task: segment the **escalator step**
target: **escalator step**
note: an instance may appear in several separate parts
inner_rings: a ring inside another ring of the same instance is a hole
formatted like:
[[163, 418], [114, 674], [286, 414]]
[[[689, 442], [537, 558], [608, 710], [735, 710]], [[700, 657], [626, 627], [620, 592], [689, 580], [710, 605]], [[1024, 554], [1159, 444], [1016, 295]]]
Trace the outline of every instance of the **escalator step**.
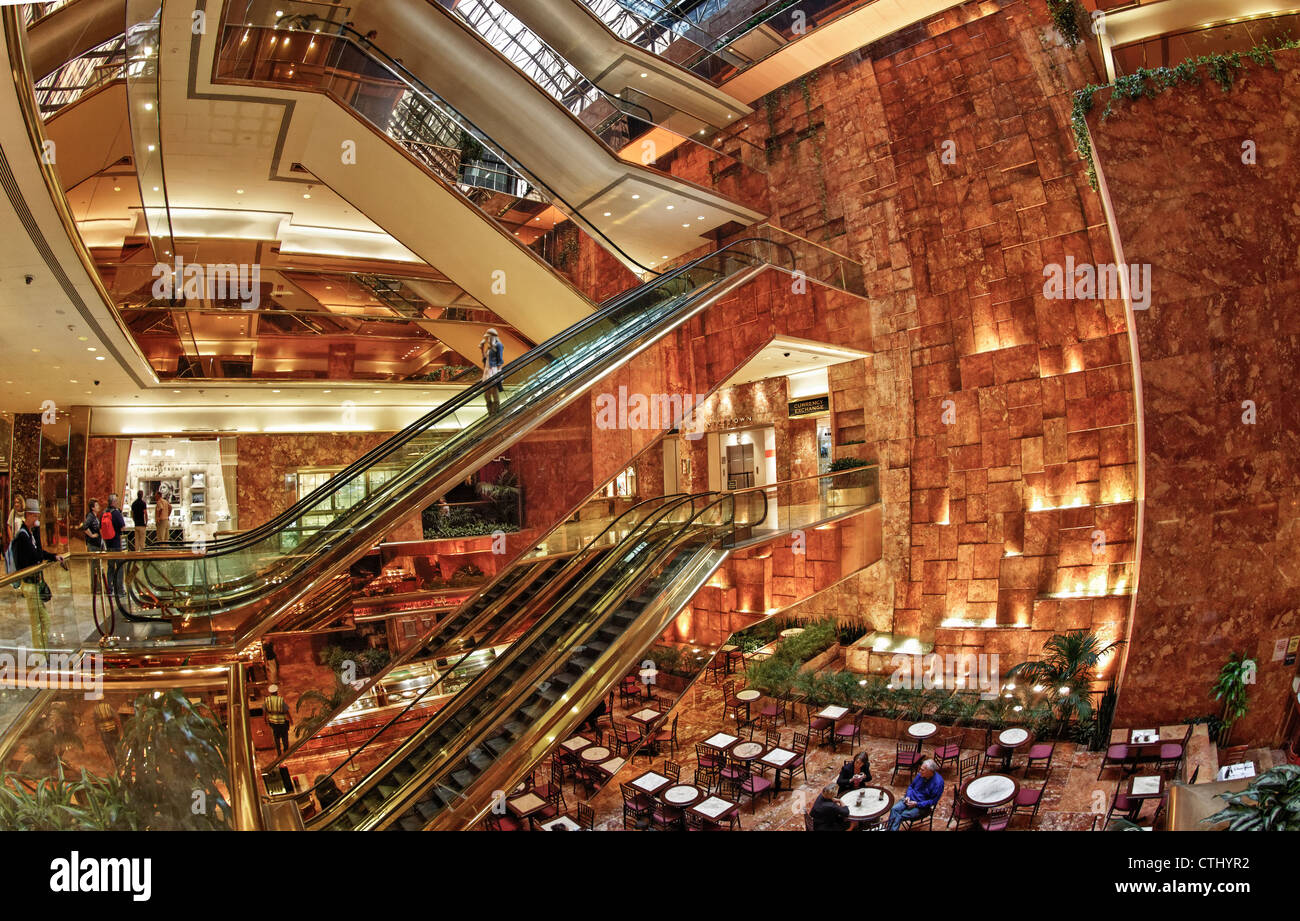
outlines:
[[440, 810], [438, 806], [432, 802], [422, 801], [416, 804], [415, 809], [423, 819], [429, 820], [436, 816]]
[[394, 827], [401, 830], [410, 831], [420, 831], [423, 826], [413, 815], [405, 814], [399, 819], [398, 823]]
[[467, 769], [464, 769], [453, 772], [451, 775], [452, 780], [458, 785], [459, 789], [464, 789], [472, 783], [476, 776], [476, 774]]
[[505, 737], [498, 736], [491, 739], [486, 740], [485, 745], [491, 749], [495, 754], [500, 755], [504, 753], [510, 746], [512, 740]]

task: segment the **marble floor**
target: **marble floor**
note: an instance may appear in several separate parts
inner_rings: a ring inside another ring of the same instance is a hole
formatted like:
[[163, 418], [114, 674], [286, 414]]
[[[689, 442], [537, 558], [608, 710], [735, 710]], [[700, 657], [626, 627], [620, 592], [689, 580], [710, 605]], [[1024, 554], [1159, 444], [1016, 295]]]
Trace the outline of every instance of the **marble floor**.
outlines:
[[[1042, 804], [1031, 825], [1028, 813], [1017, 814], [1010, 830], [1090, 830], [1101, 826], [1115, 790], [1126, 778], [1120, 769], [1110, 768], [1097, 780], [1103, 754], [1069, 742], [1059, 742], [1048, 775], [1037, 767], [1026, 781], [1021, 758], [1016, 759], [1013, 774], [1025, 784], [1043, 788]], [[745, 798], [739, 818], [744, 830], [804, 830], [804, 815], [824, 784], [835, 779], [842, 764], [852, 755], [847, 747], [841, 744], [836, 752], [824, 745], [811, 748], [807, 760], [807, 779], [797, 773], [794, 789], [784, 789], [774, 796], [762, 795], [756, 805]], [[735, 731], [734, 720], [723, 718], [722, 682], [703, 678], [672, 705], [672, 695], [658, 694], [679, 715], [677, 755], [672, 759], [681, 765], [681, 781], [690, 783], [695, 769], [695, 745], [718, 731]], [[623, 830], [621, 786], [650, 768], [661, 769], [667, 753], [658, 756], [638, 755], [591, 799], [598, 830]], [[859, 748], [869, 753], [873, 783], [892, 788], [897, 801], [905, 791], [910, 778], [903, 771], [891, 782], [896, 740], [864, 734]], [[1199, 779], [1213, 779], [1218, 757], [1203, 725], [1196, 727], [1189, 749], [1185, 771], [1189, 774], [1200, 766]], [[956, 778], [957, 766], [951, 763], [940, 770], [946, 781], [945, 793], [934, 815], [933, 831], [947, 830], [952, 808], [951, 784]], [[790, 746], [794, 731], [805, 732], [806, 716], [801, 705], [794, 719], [778, 728], [783, 746]], [[1248, 753], [1262, 771], [1281, 759], [1281, 753], [1262, 749]], [[630, 713], [644, 705], [635, 702], [629, 707], [619, 702], [614, 716], [620, 725]], [[578, 796], [568, 787], [565, 793], [568, 812], [575, 815]], [[1149, 819], [1155, 807], [1152, 801], [1144, 807], [1142, 818]], [[743, 672], [729, 677], [737, 681], [737, 689], [743, 686]], [[963, 757], [976, 753], [976, 749], [963, 749]], [[922, 746], [927, 756], [932, 746]], [[761, 730], [754, 737], [761, 741]]]

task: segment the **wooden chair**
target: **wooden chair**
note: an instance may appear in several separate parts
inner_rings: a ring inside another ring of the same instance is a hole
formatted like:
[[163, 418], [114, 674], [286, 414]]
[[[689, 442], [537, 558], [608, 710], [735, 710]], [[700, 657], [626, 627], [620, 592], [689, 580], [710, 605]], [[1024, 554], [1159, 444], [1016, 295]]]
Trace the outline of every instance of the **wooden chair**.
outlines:
[[707, 671], [712, 680], [718, 680], [724, 677], [728, 674], [727, 665], [727, 653], [718, 652], [710, 660], [706, 668]]
[[757, 720], [764, 729], [776, 729], [778, 722], [784, 722], [784, 703], [777, 698], [769, 696], [761, 699]]
[[756, 811], [756, 802], [759, 796], [765, 793], [774, 799], [775, 787], [772, 781], [759, 774], [753, 773], [748, 764], [732, 757], [730, 767], [734, 773], [729, 785], [737, 802], [741, 801], [742, 797], [748, 795], [751, 802], [751, 815]]
[[898, 771], [906, 769], [909, 775], [914, 774], [922, 761], [919, 741], [896, 741], [896, 755], [890, 784], [894, 784]]
[[1041, 762], [1045, 773], [1045, 778], [1050, 776], [1051, 763], [1054, 756], [1056, 742], [1034, 743], [1029, 749], [1026, 756], [1025, 773], [1026, 778], [1037, 762]]
[[676, 784], [680, 781], [681, 765], [670, 760], [665, 760], [663, 764], [662, 773]]
[[1011, 811], [1011, 819], [1015, 818], [1016, 814], [1026, 811], [1030, 811], [1029, 828], [1032, 828], [1041, 804], [1043, 792], [1043, 787], [1035, 787], [1022, 786], [1013, 801]]
[[1131, 821], [1136, 821], [1141, 809], [1143, 800], [1130, 799], [1122, 790], [1123, 785], [1121, 781], [1117, 786], [1103, 824], [1103, 828], [1108, 828], [1114, 814], [1119, 813]]
[[943, 737], [935, 746], [933, 753], [933, 759], [941, 768], [947, 764], [959, 762], [961, 753], [960, 733], [953, 733]]
[[985, 747], [983, 759], [981, 766], [981, 771], [987, 771], [989, 764], [994, 763], [1001, 765], [1007, 752], [1005, 748], [994, 741], [994, 730], [990, 727], [986, 732]]
[[621, 783], [620, 787], [622, 792], [624, 828], [633, 830], [646, 827], [650, 821], [650, 814], [656, 803], [649, 796], [627, 783]]
[[794, 774], [796, 770], [800, 771], [805, 781], [807, 780], [807, 755], [809, 744], [809, 738], [806, 733], [794, 732], [791, 748], [795, 753], [795, 757], [790, 760], [781, 770], [788, 771], [790, 786], [794, 786]]
[[[953, 803], [947, 826], [951, 827], [955, 821], [958, 832], [963, 829], [963, 821], [970, 828], [983, 814], [983, 810], [976, 810], [969, 807], [960, 795], [960, 784], [953, 786]], [[977, 758], [979, 756], [971, 756]]]
[[1123, 766], [1132, 760], [1132, 752], [1130, 746], [1126, 744], [1119, 743], [1108, 745], [1099, 769], [1098, 780], [1107, 768], [1113, 766]]
[[987, 831], [1004, 831], [1008, 829], [1013, 809], [1009, 804], [988, 810], [983, 816], [978, 819], [978, 823], [981, 829]]
[[695, 784], [702, 787], [708, 792], [720, 783], [721, 771], [723, 764], [723, 753], [718, 749], [702, 742], [696, 744], [696, 765], [693, 779]]
[[810, 740], [816, 738], [819, 744], [825, 744], [834, 730], [834, 721], [823, 717], [816, 716], [817, 708], [810, 701], [807, 706], [807, 734]]
[[958, 775], [958, 786], [964, 785], [967, 779], [975, 777], [979, 772], [980, 754], [975, 753], [959, 761], [958, 766], [959, 770]]
[[861, 714], [857, 712], [851, 712], [836, 722], [833, 734], [832, 747], [833, 752], [838, 751], [838, 744], [842, 741], [847, 742], [851, 749], [860, 743], [861, 735]]
[[577, 824], [584, 830], [594, 830], [594, 810], [589, 804], [580, 802], [577, 805]]
[[671, 755], [675, 755], [679, 743], [677, 732], [679, 715], [674, 715], [670, 729], [659, 728], [651, 735], [651, 745], [657, 754], [660, 750], [660, 746], [667, 744]]
[[627, 706], [630, 701], [635, 701], [640, 697], [641, 689], [641, 684], [637, 676], [629, 675], [623, 678], [620, 683], [618, 689], [621, 704]]

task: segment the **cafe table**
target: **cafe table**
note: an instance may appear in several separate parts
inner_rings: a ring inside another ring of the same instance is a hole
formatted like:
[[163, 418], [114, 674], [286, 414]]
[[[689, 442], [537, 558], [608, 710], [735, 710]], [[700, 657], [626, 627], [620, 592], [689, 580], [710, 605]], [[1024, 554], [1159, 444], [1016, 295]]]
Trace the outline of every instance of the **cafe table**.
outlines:
[[597, 770], [601, 771], [608, 776], [612, 776], [620, 770], [627, 761], [621, 757], [613, 757], [596, 765]]
[[673, 780], [652, 770], [648, 770], [629, 782], [634, 787], [643, 792], [653, 796], [665, 788], [672, 785]]
[[590, 764], [597, 764], [610, 758], [612, 753], [606, 746], [591, 745], [582, 749], [579, 753], [579, 758], [583, 761]]
[[747, 704], [758, 700], [762, 696], [760, 691], [752, 689], [746, 689], [738, 692], [734, 695], [736, 699]]
[[547, 806], [547, 801], [530, 790], [520, 795], [508, 798], [506, 802], [507, 809], [519, 819], [529, 819], [530, 825], [534, 823], [533, 816]]
[[546, 831], [578, 831], [582, 830], [580, 825], [567, 815], [561, 815], [540, 825], [541, 830]]
[[561, 747], [571, 754], [575, 755], [581, 750], [594, 744], [592, 740], [580, 735], [576, 735], [561, 742]]
[[782, 771], [786, 769], [789, 762], [796, 757], [796, 752], [778, 747], [767, 752], [759, 759], [760, 763], [775, 769], [775, 792], [779, 792]]
[[726, 751], [740, 740], [738, 737], [725, 732], [718, 732], [704, 740], [703, 744], [722, 751]]
[[906, 731], [908, 736], [919, 743], [921, 743], [933, 736], [938, 732], [938, 727], [935, 723], [927, 721], [922, 721], [914, 723], [907, 727]]
[[720, 823], [725, 820], [729, 821], [739, 811], [739, 804], [716, 795], [711, 795], [691, 806], [689, 811], [697, 816], [709, 822]]
[[829, 720], [833, 722], [843, 717], [849, 712], [848, 708], [839, 706], [826, 706], [814, 716]]
[[763, 744], [751, 741], [736, 743], [730, 750], [731, 757], [738, 761], [749, 762], [760, 758], [765, 752], [765, 748]]
[[1140, 762], [1155, 760], [1159, 758], [1162, 745], [1170, 741], [1183, 741], [1181, 736], [1175, 740], [1162, 738], [1158, 729], [1132, 729], [1127, 732], [1129, 756], [1125, 764], [1125, 771], [1130, 774], [1134, 774], [1138, 771]]
[[725, 655], [725, 673], [730, 675], [733, 671], [733, 659], [737, 657], [743, 658], [743, 652], [734, 644], [720, 646], [718, 652]]
[[1018, 727], [1013, 727], [1002, 730], [996, 737], [996, 743], [1004, 749], [1002, 768], [1004, 773], [1010, 772], [1013, 754], [1017, 750], [1030, 744], [1033, 739], [1033, 734], [1024, 728]]
[[873, 823], [892, 808], [895, 798], [891, 791], [883, 787], [872, 785], [868, 785], [847, 793], [840, 798], [841, 803], [848, 808], [850, 822], [868, 824]]
[[663, 790], [660, 794], [660, 799], [668, 805], [684, 809], [690, 807], [701, 799], [705, 794], [700, 788], [692, 784], [675, 784]]
[[960, 790], [960, 794], [965, 802], [973, 808], [987, 811], [1004, 805], [1014, 800], [1020, 789], [1019, 781], [1009, 775], [996, 773], [977, 776], [968, 781]]
[[628, 715], [628, 719], [640, 725], [648, 731], [650, 725], [659, 719], [662, 715], [661, 711], [653, 708], [644, 708], [634, 713]]
[[1158, 774], [1151, 775], [1135, 775], [1129, 778], [1126, 796], [1133, 804], [1128, 813], [1130, 819], [1136, 823], [1146, 799], [1159, 799], [1165, 793], [1165, 782], [1163, 776]]

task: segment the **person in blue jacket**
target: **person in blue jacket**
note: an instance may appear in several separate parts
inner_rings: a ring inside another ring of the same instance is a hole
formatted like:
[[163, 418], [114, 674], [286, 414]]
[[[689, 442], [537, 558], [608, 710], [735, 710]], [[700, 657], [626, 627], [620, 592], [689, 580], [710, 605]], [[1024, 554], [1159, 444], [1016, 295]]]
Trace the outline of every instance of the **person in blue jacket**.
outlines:
[[[504, 365], [504, 345], [495, 328], [488, 328], [480, 342], [480, 347], [484, 365], [483, 380], [486, 382], [499, 375]], [[494, 386], [488, 386], [485, 396], [488, 412], [492, 414], [496, 413], [499, 407], [499, 393], [501, 388], [499, 382]]]
[[906, 791], [903, 799], [892, 808], [888, 829], [894, 831], [898, 830], [902, 822], [923, 817], [933, 810], [941, 798], [944, 787], [944, 780], [937, 770], [937, 764], [931, 759], [926, 759], [921, 765]]

